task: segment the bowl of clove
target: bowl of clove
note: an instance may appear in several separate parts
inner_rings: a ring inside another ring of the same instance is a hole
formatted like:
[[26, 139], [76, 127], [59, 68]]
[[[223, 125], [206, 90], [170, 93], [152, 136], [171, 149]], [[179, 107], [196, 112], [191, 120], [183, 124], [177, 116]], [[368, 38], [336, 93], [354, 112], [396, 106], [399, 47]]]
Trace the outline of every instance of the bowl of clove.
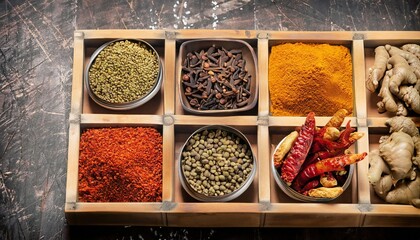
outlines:
[[270, 164], [272, 173], [276, 183], [283, 192], [292, 199], [304, 202], [330, 202], [340, 197], [344, 193], [351, 183], [356, 163], [362, 160], [366, 157], [367, 153], [353, 153], [354, 148], [352, 146], [356, 141], [364, 136], [363, 132], [356, 132], [354, 128], [350, 127], [350, 121], [348, 121], [345, 128], [341, 129], [341, 124], [344, 119], [344, 115], [339, 112], [325, 126], [317, 128], [315, 124], [315, 117], [314, 113], [309, 113], [303, 125], [299, 128], [287, 134], [277, 145], [273, 151]]
[[241, 40], [225, 39], [200, 39], [186, 41], [181, 44], [178, 59], [177, 73], [178, 79], [178, 87], [181, 104], [185, 111], [193, 114], [204, 115], [218, 114], [221, 115], [248, 111], [254, 108], [257, 102], [258, 88], [257, 59], [254, 51], [251, 45], [246, 42]]
[[85, 86], [91, 99], [99, 105], [105, 108], [113, 110], [126, 110], [135, 108], [144, 104], [150, 100], [159, 92], [162, 80], [162, 66], [160, 58], [156, 50], [148, 42], [137, 39], [117, 39], [106, 43], [99, 47], [92, 55], [85, 71]]

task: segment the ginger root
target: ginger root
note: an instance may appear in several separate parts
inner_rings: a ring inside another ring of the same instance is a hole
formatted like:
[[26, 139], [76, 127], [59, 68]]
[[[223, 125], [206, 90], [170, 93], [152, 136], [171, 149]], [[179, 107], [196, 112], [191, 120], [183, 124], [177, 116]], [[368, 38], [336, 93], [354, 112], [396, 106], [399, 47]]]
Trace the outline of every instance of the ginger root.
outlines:
[[386, 175], [380, 179], [380, 181], [374, 187], [375, 193], [384, 200], [389, 203], [398, 204], [412, 204], [417, 207], [415, 203], [420, 197], [420, 177], [419, 173], [416, 173], [416, 178], [412, 181], [400, 181], [393, 189], [393, 182], [390, 175]]
[[413, 72], [418, 79], [420, 78], [420, 59], [417, 58], [417, 57], [410, 53], [406, 52], [402, 53], [399, 55], [402, 56], [407, 62], [411, 68], [412, 68]]
[[413, 44], [407, 44], [399, 48], [388, 44], [383, 46], [379, 46], [375, 48], [375, 59], [373, 67], [369, 69], [369, 74], [366, 80], [366, 88], [371, 92], [378, 92], [378, 96], [382, 99], [377, 103], [378, 113], [390, 112], [394, 113], [398, 116], [407, 116], [411, 111], [420, 115], [420, 62], [419, 45]]
[[413, 120], [409, 118], [402, 116], [396, 116], [387, 120], [384, 124], [390, 127], [390, 133], [398, 131], [402, 131], [410, 135], [412, 138], [414, 145], [415, 152], [413, 158], [412, 156], [412, 161], [414, 165], [416, 165], [420, 170], [420, 132]]
[[394, 96], [391, 92], [389, 88], [390, 82], [390, 77], [392, 70], [388, 70], [390, 71], [387, 71], [382, 81], [382, 84], [378, 96], [382, 98], [382, 100], [377, 104], [378, 108], [378, 111], [382, 113], [387, 111], [392, 112], [397, 112], [398, 108], [398, 106], [396, 100]]
[[401, 49], [405, 51], [409, 52], [413, 54], [418, 58], [420, 59], [420, 45], [414, 44], [406, 44], [402, 46]]
[[384, 200], [389, 203], [400, 204], [409, 204], [411, 203], [411, 199], [416, 199], [420, 198], [420, 174], [417, 174], [416, 180], [412, 181], [404, 182], [400, 182], [393, 190], [389, 191], [386, 195]]
[[406, 116], [408, 115], [408, 111], [404, 104], [400, 101], [397, 101], [398, 111], [397, 109], [396, 115], [399, 116]]
[[388, 61], [388, 65], [389, 63], [392, 67], [393, 71], [392, 70], [392, 75], [390, 79], [389, 88], [391, 92], [395, 95], [397, 95], [399, 91], [399, 86], [402, 84], [416, 84], [417, 82], [417, 77], [414, 72], [412, 68], [408, 65], [407, 61], [400, 55], [393, 55]]
[[418, 198], [416, 199], [411, 199], [410, 201], [413, 206], [417, 208], [420, 208], [420, 199]]
[[368, 170], [368, 177], [369, 181], [372, 185], [376, 185], [379, 181], [381, 178], [383, 173], [388, 174], [390, 174], [390, 170], [388, 166], [379, 154], [379, 149], [374, 149], [376, 150], [371, 151], [369, 155], [368, 154], [369, 160], [369, 164], [370, 166]]
[[379, 46], [375, 48], [375, 58], [373, 67], [369, 69], [369, 74], [368, 78], [366, 82], [367, 89], [372, 92], [374, 92], [378, 86], [380, 81], [383, 77], [387, 68], [387, 63], [389, 56], [389, 55], [387, 51], [384, 46]]
[[[409, 51], [407, 51], [402, 48], [400, 49], [396, 47], [389, 45], [385, 45], [385, 48], [389, 53], [391, 57], [398, 55], [402, 57], [406, 60], [410, 67], [414, 68], [413, 69], [414, 74], [418, 77], [416, 78], [420, 78], [420, 59], [416, 55]], [[411, 47], [410, 50], [412, 50]]]
[[386, 198], [386, 196], [391, 190], [393, 186], [393, 183], [392, 178], [390, 175], [386, 175], [382, 177], [381, 177], [378, 182], [374, 185], [373, 186], [375, 193], [380, 197], [385, 200]]
[[398, 97], [404, 101], [408, 107], [416, 113], [420, 114], [420, 95], [418, 91], [412, 86], [401, 86], [398, 95]]
[[395, 132], [402, 131], [408, 134], [413, 137], [414, 136], [418, 136], [419, 134], [419, 130], [414, 122], [411, 118], [409, 118], [402, 116], [396, 116], [389, 119], [384, 124], [390, 128], [389, 133]]
[[394, 182], [396, 182], [406, 177], [410, 170], [412, 165], [412, 158], [414, 151], [414, 144], [411, 136], [406, 133], [401, 131], [397, 132], [393, 132], [384, 142], [380, 143], [379, 148], [379, 153], [380, 155], [388, 165], [391, 171], [391, 175]]
[[415, 152], [415, 156], [413, 156], [412, 160], [413, 164], [417, 166], [418, 169], [420, 169], [420, 136], [417, 135], [412, 137], [414, 144]]
[[410, 118], [402, 116], [396, 116], [387, 120], [384, 124], [390, 128], [390, 135], [381, 136], [379, 143], [379, 149], [372, 150], [369, 154], [369, 161], [368, 178], [376, 194], [385, 201], [389, 203], [406, 204], [411, 204], [416, 207], [420, 207], [420, 178], [419, 174], [420, 162], [420, 137], [419, 130], [414, 121]]

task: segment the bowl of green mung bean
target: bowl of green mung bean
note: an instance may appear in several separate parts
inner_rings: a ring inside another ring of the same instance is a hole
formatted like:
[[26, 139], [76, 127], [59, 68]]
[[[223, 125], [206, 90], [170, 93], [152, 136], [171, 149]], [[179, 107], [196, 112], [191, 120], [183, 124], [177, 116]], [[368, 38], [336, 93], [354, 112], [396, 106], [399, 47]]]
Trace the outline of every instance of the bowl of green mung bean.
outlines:
[[184, 189], [189, 195], [197, 200], [207, 202], [223, 202], [230, 201], [238, 197], [247, 190], [251, 184], [256, 173], [256, 160], [249, 141], [243, 133], [233, 127], [222, 125], [211, 125], [202, 127], [195, 131], [187, 140], [182, 148], [179, 159], [179, 164], [178, 168], [180, 181]]
[[113, 110], [126, 110], [135, 108], [144, 104], [153, 98], [160, 90], [162, 79], [162, 65], [159, 55], [152, 45], [143, 40], [135, 39], [117, 39], [106, 43], [99, 47], [92, 55], [85, 71], [85, 86], [91, 99], [99, 105], [105, 108]]

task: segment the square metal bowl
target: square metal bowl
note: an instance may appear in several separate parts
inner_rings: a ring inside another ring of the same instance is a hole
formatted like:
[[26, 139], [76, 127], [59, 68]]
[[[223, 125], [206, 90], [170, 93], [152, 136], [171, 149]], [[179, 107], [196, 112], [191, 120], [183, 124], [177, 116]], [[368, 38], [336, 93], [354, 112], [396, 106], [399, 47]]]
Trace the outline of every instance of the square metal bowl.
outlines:
[[[200, 115], [226, 115], [250, 110], [254, 108], [257, 102], [258, 90], [258, 84], [257, 61], [256, 55], [252, 47], [246, 41], [231, 39], [201, 39], [197, 40], [192, 40], [186, 41], [181, 44], [178, 57], [177, 72], [177, 80], [181, 103], [184, 110], [190, 113]], [[250, 76], [251, 82], [250, 80], [249, 90], [250, 94], [246, 105], [238, 108], [220, 109], [210, 109], [206, 110], [193, 108], [186, 96], [182, 76], [183, 78], [183, 65], [188, 53], [198, 54], [202, 51], [207, 51], [211, 46], [215, 46], [216, 50], [222, 48], [228, 51], [235, 49], [242, 50], [242, 57], [246, 62], [245, 67]]]

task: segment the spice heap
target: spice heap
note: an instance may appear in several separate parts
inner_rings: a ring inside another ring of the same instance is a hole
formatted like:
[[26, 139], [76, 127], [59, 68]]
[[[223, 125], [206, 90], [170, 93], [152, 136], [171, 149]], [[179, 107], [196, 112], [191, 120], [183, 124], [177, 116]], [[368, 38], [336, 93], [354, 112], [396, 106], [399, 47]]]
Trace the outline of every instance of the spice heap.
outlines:
[[89, 70], [89, 80], [90, 88], [97, 97], [111, 103], [127, 103], [138, 99], [144, 96], [151, 91], [157, 81], [159, 69], [159, 61], [158, 57], [152, 49], [144, 43], [139, 43], [125, 40], [112, 43], [105, 47], [97, 56]]
[[253, 100], [249, 99], [251, 94], [250, 89], [252, 78], [246, 67], [246, 61], [243, 57], [242, 49], [235, 49], [227, 50], [224, 48], [213, 45], [207, 49], [196, 52], [188, 52], [182, 67], [182, 80], [183, 92], [192, 108], [199, 110], [216, 110], [237, 109], [248, 105]]
[[356, 141], [364, 136], [364, 132], [355, 132], [354, 128], [350, 127], [350, 119], [347, 123], [345, 129], [341, 130], [340, 127], [348, 112], [344, 109], [339, 109], [332, 117], [327, 124], [320, 128], [316, 128], [315, 117], [315, 113], [311, 112], [307, 115], [306, 120], [300, 129], [289, 134], [277, 147], [273, 156], [273, 163], [283, 182], [299, 193], [312, 197], [323, 198], [334, 198], [340, 195], [344, 190], [342, 186], [348, 177], [348, 166], [364, 159], [367, 154], [366, 151], [360, 154], [352, 153], [348, 150]]
[[348, 48], [341, 46], [335, 46], [327, 44], [322, 44], [286, 43], [272, 47], [269, 59], [269, 86], [271, 105], [271, 114], [274, 116], [303, 116], [312, 111], [316, 112], [320, 116], [332, 116], [339, 109], [346, 109], [351, 113], [353, 108], [352, 71], [352, 59]]
[[80, 141], [79, 174], [79, 200], [85, 202], [157, 202], [161, 201], [162, 196], [162, 136], [155, 128], [137, 127], [137, 128], [125, 127], [121, 128], [107, 128], [89, 129], [82, 133]]
[[246, 181], [253, 169], [253, 157], [252, 152], [248, 144], [235, 134], [222, 129], [209, 129], [198, 133], [191, 137], [183, 150], [181, 164], [184, 176], [188, 184], [198, 193], [208, 196], [222, 196], [233, 192], [241, 187]]

